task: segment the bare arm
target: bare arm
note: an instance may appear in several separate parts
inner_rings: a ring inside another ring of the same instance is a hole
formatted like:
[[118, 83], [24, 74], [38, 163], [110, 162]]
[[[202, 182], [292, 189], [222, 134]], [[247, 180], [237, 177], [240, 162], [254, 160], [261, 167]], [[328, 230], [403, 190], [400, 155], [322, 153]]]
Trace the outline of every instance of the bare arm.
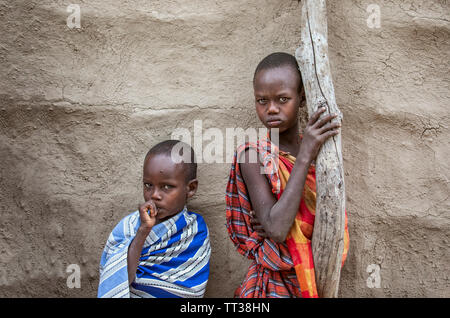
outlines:
[[260, 173], [260, 163], [248, 163], [250, 158], [250, 151], [256, 151], [249, 148], [245, 153], [245, 161], [240, 165], [243, 177], [248, 189], [251, 203], [256, 215], [256, 217], [261, 224], [268, 236], [278, 242], [284, 242], [297, 213], [306, 178], [311, 161], [316, 157], [322, 145], [326, 139], [339, 133], [336, 128], [340, 126], [339, 123], [329, 123], [336, 116], [332, 115], [324, 116], [321, 120], [319, 117], [323, 110], [318, 110], [311, 118], [305, 130], [302, 143], [289, 179], [283, 192], [278, 202], [273, 194], [271, 187], [264, 175]]
[[[309, 165], [305, 160], [301, 164], [299, 160], [294, 166], [291, 175], [284, 191], [279, 200], [277, 201], [268, 182], [266, 177], [260, 173], [260, 163], [241, 163], [241, 168], [243, 177], [248, 189], [251, 203], [256, 215], [256, 217], [261, 224], [268, 236], [278, 242], [283, 242], [285, 239], [297, 213], [301, 197], [298, 193], [302, 193], [303, 188], [306, 178]], [[246, 151], [246, 162], [248, 161], [249, 152], [254, 150], [250, 149]]]
[[[128, 249], [127, 261], [128, 279], [129, 286], [134, 281], [142, 249], [146, 239], [150, 232], [156, 221], [157, 210], [152, 201], [147, 201], [139, 207], [140, 218], [141, 222], [135, 237], [131, 243]], [[148, 214], [148, 210], [150, 210], [150, 215]]]

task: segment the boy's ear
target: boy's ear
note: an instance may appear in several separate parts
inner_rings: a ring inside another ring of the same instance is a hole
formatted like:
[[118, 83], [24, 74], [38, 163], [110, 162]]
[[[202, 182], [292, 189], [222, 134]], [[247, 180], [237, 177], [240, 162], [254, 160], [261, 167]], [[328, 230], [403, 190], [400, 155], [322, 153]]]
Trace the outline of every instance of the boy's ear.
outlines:
[[305, 105], [306, 99], [305, 92], [303, 84], [299, 93], [300, 105], [300, 107], [303, 107]]
[[190, 198], [195, 195], [196, 192], [198, 187], [198, 181], [197, 179], [193, 179], [189, 181], [187, 185], [187, 198]]

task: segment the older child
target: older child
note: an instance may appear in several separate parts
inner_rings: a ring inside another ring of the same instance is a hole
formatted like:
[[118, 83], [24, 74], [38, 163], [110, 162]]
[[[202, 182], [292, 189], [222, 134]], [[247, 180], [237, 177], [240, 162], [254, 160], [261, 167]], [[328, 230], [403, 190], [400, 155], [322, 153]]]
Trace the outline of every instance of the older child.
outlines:
[[[197, 167], [192, 148], [184, 143], [179, 148], [179, 141], [167, 140], [153, 147], [146, 155], [143, 167], [143, 190], [145, 203], [141, 204], [138, 210], [121, 220], [113, 230], [108, 239], [100, 261], [100, 279], [97, 297], [203, 297], [208, 279], [209, 273], [210, 245], [208, 228], [201, 215], [187, 210], [186, 203], [196, 192], [198, 185], [196, 174]], [[190, 162], [180, 162], [173, 159], [173, 148], [191, 152]]]
[[[269, 129], [277, 128], [279, 133], [279, 144], [271, 143], [271, 135], [255, 144], [249, 143], [240, 146], [236, 151], [227, 187], [227, 228], [231, 238], [241, 254], [253, 260], [244, 281], [235, 293], [236, 297], [262, 298], [269, 297], [317, 297], [311, 243], [316, 202], [315, 167], [313, 163], [323, 143], [329, 138], [339, 133], [340, 123], [332, 121], [337, 116], [333, 114], [322, 115], [326, 108], [321, 108], [311, 116], [302, 135], [300, 135], [298, 119], [299, 110], [305, 98], [301, 76], [295, 56], [284, 53], [273, 53], [262, 60], [257, 67], [254, 76], [254, 90], [256, 113], [263, 124]], [[346, 257], [348, 249], [347, 219], [343, 263]], [[250, 158], [258, 158], [258, 162], [251, 163]], [[261, 173], [261, 165], [266, 173]]]

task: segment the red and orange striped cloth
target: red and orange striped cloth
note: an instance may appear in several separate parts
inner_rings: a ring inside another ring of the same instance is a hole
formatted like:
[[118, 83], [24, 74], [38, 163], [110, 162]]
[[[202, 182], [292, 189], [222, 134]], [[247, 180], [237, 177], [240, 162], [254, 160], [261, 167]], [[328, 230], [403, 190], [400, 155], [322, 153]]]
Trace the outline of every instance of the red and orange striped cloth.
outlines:
[[[295, 157], [280, 151], [267, 139], [263, 139], [254, 144], [248, 143], [239, 147], [235, 154], [227, 187], [226, 203], [227, 209], [226, 213], [227, 227], [230, 237], [240, 253], [254, 261], [251, 265], [244, 281], [235, 293], [235, 297], [251, 297], [255, 298], [276, 297], [294, 297], [313, 298], [318, 297], [316, 286], [311, 241], [315, 216], [316, 194], [315, 166], [310, 165], [306, 179], [298, 212], [285, 243], [277, 243], [270, 239], [261, 237], [252, 229], [250, 221], [250, 212], [252, 208], [248, 198], [248, 192], [240, 172], [238, 160], [241, 153], [252, 146], [257, 152], [261, 163], [272, 187], [272, 191], [279, 200], [283, 192], [295, 162]], [[347, 213], [345, 213], [345, 224], [344, 247], [342, 266], [344, 263], [349, 249], [349, 239], [347, 221]], [[280, 160], [275, 161], [277, 152]]]

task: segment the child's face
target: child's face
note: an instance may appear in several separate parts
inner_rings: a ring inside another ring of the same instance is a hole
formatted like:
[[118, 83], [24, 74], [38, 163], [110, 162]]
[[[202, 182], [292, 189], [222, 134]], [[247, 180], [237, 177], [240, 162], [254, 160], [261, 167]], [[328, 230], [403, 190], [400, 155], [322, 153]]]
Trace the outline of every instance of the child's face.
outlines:
[[187, 181], [186, 177], [184, 164], [176, 164], [171, 160], [170, 155], [160, 154], [150, 155], [145, 161], [143, 171], [143, 189], [145, 202], [151, 200], [155, 203], [158, 213], [156, 218], [159, 222], [169, 218], [182, 210], [186, 203], [188, 198], [195, 194], [197, 187], [197, 179]]
[[297, 72], [289, 66], [283, 66], [275, 68], [262, 70], [256, 74], [254, 84], [254, 90], [256, 111], [261, 122], [268, 128], [278, 128], [280, 133], [298, 124], [298, 115], [301, 99], [301, 95], [299, 92], [300, 79]]

